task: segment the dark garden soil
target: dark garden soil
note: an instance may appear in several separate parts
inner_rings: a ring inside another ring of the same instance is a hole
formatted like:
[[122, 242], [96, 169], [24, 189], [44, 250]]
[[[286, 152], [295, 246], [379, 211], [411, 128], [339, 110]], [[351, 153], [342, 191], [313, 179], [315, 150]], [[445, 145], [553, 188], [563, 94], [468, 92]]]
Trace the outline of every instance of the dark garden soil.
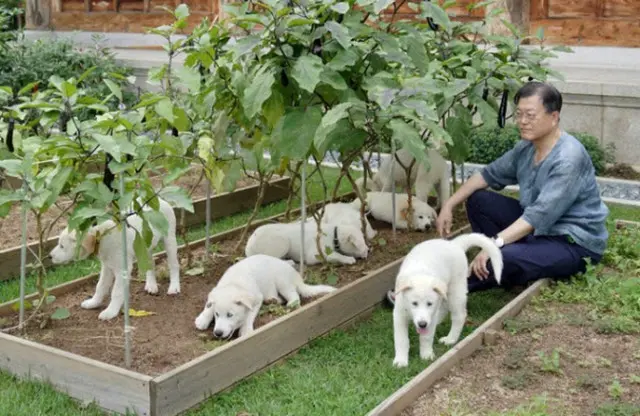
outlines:
[[546, 304], [542, 307], [527, 306], [516, 319], [507, 322], [504, 330], [499, 332], [497, 344], [486, 346], [452, 369], [446, 377], [437, 383], [404, 412], [401, 416], [444, 415], [485, 415], [492, 414], [565, 416], [610, 415], [625, 416], [640, 415], [640, 342], [637, 335], [607, 334], [588, 324], [589, 308], [580, 305]]
[[610, 178], [622, 179], [640, 181], [640, 172], [634, 169], [628, 164], [620, 163], [607, 168], [602, 176]]
[[[20, 245], [22, 232], [21, 219], [21, 207], [16, 205], [12, 207], [11, 211], [8, 216], [0, 219], [0, 250], [16, 247]], [[45, 239], [56, 236], [63, 230], [66, 225], [64, 218], [59, 220], [58, 219], [62, 211], [68, 207], [71, 201], [66, 196], [59, 199], [58, 204], [51, 207], [42, 217], [42, 227], [45, 231], [54, 220], [55, 222], [49, 234]], [[201, 199], [206, 197], [206, 178], [200, 178], [202, 169], [198, 168], [194, 168], [175, 181], [174, 185], [180, 186], [190, 191], [195, 186], [192, 196], [193, 200]], [[38, 238], [36, 219], [35, 215], [31, 212], [28, 213], [27, 234], [27, 239], [28, 243], [37, 242]], [[236, 184], [236, 189], [259, 183], [251, 178], [242, 178]], [[152, 184], [156, 187], [162, 186], [162, 176], [156, 176], [151, 179]], [[215, 195], [215, 190], [212, 189], [211, 195]], [[65, 217], [70, 213], [65, 212]]]
[[[186, 272], [199, 266], [198, 262], [203, 258], [204, 248], [192, 250], [194, 261], [191, 268], [186, 267], [184, 257], [181, 261], [181, 294], [177, 296], [167, 296], [168, 274], [164, 260], [159, 261], [156, 269], [161, 293], [155, 297], [144, 292], [144, 284], [135, 271], [131, 287], [130, 309], [152, 312], [150, 316], [130, 317], [133, 328], [132, 354], [133, 370], [153, 376], [166, 372], [203, 354], [224, 343], [213, 340], [212, 330], [198, 331], [193, 322], [204, 306], [207, 295], [227, 268], [232, 265], [237, 256], [232, 253], [236, 239], [214, 243], [215, 254], [209, 262], [207, 270], [204, 274], [191, 276]], [[44, 329], [40, 329], [40, 323], [35, 319], [30, 322], [26, 338], [41, 343], [118, 366], [124, 366], [123, 333], [123, 315], [108, 322], [97, 320], [100, 309], [89, 311], [80, 308], [80, 303], [93, 294], [95, 282], [86, 285], [56, 299], [53, 305], [68, 308], [72, 314], [68, 319], [48, 322]], [[415, 244], [436, 236], [435, 229], [428, 232], [412, 232], [397, 230], [394, 238], [390, 224], [372, 221], [372, 226], [379, 231], [372, 244], [368, 260], [358, 260], [355, 265], [312, 266], [306, 268], [306, 280], [311, 283], [323, 282], [341, 287], [405, 255]], [[266, 304], [254, 327], [259, 327], [288, 312], [283, 306]], [[467, 224], [466, 215], [462, 206], [454, 215], [454, 230]], [[4, 327], [17, 324], [17, 316], [5, 318]], [[308, 304], [313, 299], [306, 299], [301, 304]]]

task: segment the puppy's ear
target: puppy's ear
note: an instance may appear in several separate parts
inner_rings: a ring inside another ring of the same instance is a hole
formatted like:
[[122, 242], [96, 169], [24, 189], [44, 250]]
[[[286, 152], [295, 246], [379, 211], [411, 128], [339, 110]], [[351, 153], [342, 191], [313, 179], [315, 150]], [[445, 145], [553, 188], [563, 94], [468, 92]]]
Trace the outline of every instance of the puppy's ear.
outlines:
[[239, 305], [240, 306], [244, 306], [248, 309], [252, 309], [254, 307], [255, 301], [254, 297], [253, 297], [249, 295], [241, 295], [235, 300], [235, 304]]
[[87, 233], [81, 244], [83, 249], [85, 250], [87, 254], [91, 254], [95, 252], [97, 241], [97, 237], [95, 233]]
[[395, 288], [395, 293], [401, 293], [409, 290], [413, 288], [413, 286], [409, 283], [403, 280], [399, 281], [398, 281]]
[[445, 300], [447, 300], [447, 287], [444, 283], [440, 282], [437, 282], [433, 284], [433, 290], [438, 294]]
[[405, 207], [401, 209], [400, 214], [401, 218], [406, 221], [408, 220], [407, 215], [408, 217], [408, 207]]

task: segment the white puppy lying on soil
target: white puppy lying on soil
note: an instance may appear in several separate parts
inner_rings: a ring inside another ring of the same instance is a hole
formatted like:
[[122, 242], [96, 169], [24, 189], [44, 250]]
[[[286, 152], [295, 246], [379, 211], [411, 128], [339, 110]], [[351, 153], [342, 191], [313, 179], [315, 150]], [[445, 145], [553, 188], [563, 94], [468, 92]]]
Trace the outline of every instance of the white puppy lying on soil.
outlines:
[[[366, 196], [366, 204], [371, 214], [375, 219], [391, 223], [393, 219], [392, 192], [368, 192]], [[413, 217], [413, 228], [419, 230], [425, 230], [432, 226], [437, 216], [436, 211], [426, 203], [414, 197], [412, 199]], [[404, 193], [395, 193], [396, 223], [397, 228], [402, 229], [408, 229], [408, 194]], [[358, 211], [361, 205], [360, 200], [356, 198], [351, 204]]]
[[[95, 253], [101, 263], [100, 276], [93, 297], [82, 302], [81, 307], [85, 309], [95, 309], [101, 305], [113, 284], [109, 306], [99, 314], [99, 319], [106, 320], [114, 318], [119, 314], [124, 302], [124, 294], [122, 282], [122, 234], [111, 219], [90, 228], [81, 244], [79, 259], [84, 259]], [[167, 255], [170, 277], [170, 282], [167, 294], [172, 295], [180, 293], [180, 267], [177, 254], [176, 227], [176, 219], [174, 211], [170, 204], [159, 198], [160, 208], [159, 212], [165, 216], [168, 222], [168, 232], [166, 237], [162, 237], [156, 229], [152, 227], [153, 237], [149, 253], [152, 257], [152, 250], [162, 238]], [[70, 262], [74, 259], [77, 241], [76, 232], [65, 228], [60, 234], [58, 244], [50, 253], [52, 264], [62, 264]], [[133, 245], [135, 237], [135, 230], [142, 231], [142, 218], [138, 215], [132, 215], [126, 220], [129, 225], [127, 232], [127, 259], [128, 267], [127, 274], [130, 279], [135, 255]], [[145, 291], [151, 294], [159, 293], [154, 268], [146, 272]], [[151, 210], [148, 206], [142, 209]]]
[[408, 328], [412, 321], [419, 336], [420, 355], [422, 359], [429, 360], [434, 358], [433, 341], [437, 326], [445, 317], [451, 311], [451, 327], [448, 335], [438, 340], [449, 347], [458, 341], [466, 319], [468, 264], [466, 251], [476, 245], [489, 254], [497, 282], [500, 282], [503, 264], [501, 251], [490, 238], [478, 233], [463, 234], [451, 240], [431, 239], [416, 245], [405, 258], [397, 275], [395, 289], [395, 303], [393, 313], [393, 319], [395, 354], [393, 365], [399, 367], [407, 367], [410, 342]]
[[299, 273], [286, 261], [265, 255], [258, 254], [246, 258], [236, 263], [227, 269], [217, 284], [208, 295], [205, 307], [195, 321], [195, 326], [200, 330], [206, 330], [215, 318], [213, 333], [215, 337], [226, 339], [231, 338], [237, 328], [241, 337], [253, 331], [254, 322], [264, 301], [274, 300], [281, 304], [280, 295], [285, 299], [289, 307], [299, 303], [301, 297], [305, 298], [321, 295], [335, 291], [335, 287], [324, 285], [306, 285]]
[[[279, 258], [289, 258], [299, 263], [301, 259], [300, 221], [289, 223], [266, 224], [256, 228], [247, 241], [245, 252], [246, 257], [258, 254], [264, 254]], [[360, 227], [351, 225], [333, 225], [324, 227], [321, 243], [328, 262], [346, 264], [354, 264], [357, 258], [366, 258], [369, 250]], [[305, 222], [305, 237], [304, 244], [305, 264], [310, 265], [320, 263], [319, 255], [316, 243], [317, 226], [314, 220]]]
[[[322, 224], [333, 225], [352, 225], [361, 229], [361, 220], [359, 206], [357, 209], [352, 203], [338, 202], [336, 203], [330, 203], [324, 206], [324, 213], [322, 217]], [[374, 230], [366, 217], [366, 213], [365, 212], [366, 235], [369, 240], [373, 239], [377, 235], [377, 231]], [[312, 217], [307, 219], [307, 222], [311, 222], [315, 223], [315, 219]], [[322, 228], [325, 229], [324, 225]]]
[[[436, 183], [438, 184], [437, 192], [438, 196], [438, 202], [436, 207], [440, 207], [442, 203], [448, 199], [450, 195], [449, 169], [446, 161], [440, 153], [435, 148], [429, 148], [426, 150], [429, 163], [428, 169], [424, 164], [414, 164], [411, 171], [411, 186], [415, 188], [417, 198], [426, 203], [428, 202], [428, 197]], [[394, 185], [405, 188], [407, 183], [405, 170], [398, 162], [395, 157], [389, 157], [384, 160], [379, 169], [372, 178], [367, 180], [367, 190], [372, 191], [376, 191], [391, 192]], [[403, 148], [395, 152], [404, 166], [408, 167], [414, 159], [414, 158], [407, 149]], [[361, 192], [365, 192], [364, 185], [364, 178], [361, 177], [356, 180], [356, 184], [360, 188]], [[393, 178], [391, 175], [391, 166], [393, 162], [395, 164]]]

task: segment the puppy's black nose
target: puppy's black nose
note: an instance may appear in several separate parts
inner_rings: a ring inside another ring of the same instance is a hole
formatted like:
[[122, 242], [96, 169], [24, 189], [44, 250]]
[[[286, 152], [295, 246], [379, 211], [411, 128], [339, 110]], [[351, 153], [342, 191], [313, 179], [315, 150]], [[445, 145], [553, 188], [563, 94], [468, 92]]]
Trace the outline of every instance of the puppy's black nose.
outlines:
[[223, 333], [224, 332], [220, 330], [216, 330], [215, 332], [214, 330], [214, 336], [218, 337], [218, 338], [222, 337]]
[[418, 324], [419, 328], [422, 328], [423, 329], [427, 327], [428, 323], [425, 321], [419, 321]]

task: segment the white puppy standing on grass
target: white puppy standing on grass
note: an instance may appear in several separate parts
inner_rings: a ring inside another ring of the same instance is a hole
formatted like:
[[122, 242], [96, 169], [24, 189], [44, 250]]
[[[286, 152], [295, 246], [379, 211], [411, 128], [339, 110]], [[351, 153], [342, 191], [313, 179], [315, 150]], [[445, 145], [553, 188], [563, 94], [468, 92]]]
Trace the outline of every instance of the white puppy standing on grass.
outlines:
[[408, 357], [410, 345], [408, 327], [413, 324], [419, 336], [420, 357], [425, 360], [434, 359], [433, 342], [437, 326], [450, 310], [451, 316], [451, 327], [448, 335], [438, 340], [449, 347], [458, 341], [467, 316], [467, 280], [469, 273], [468, 261], [465, 253], [471, 247], [478, 246], [489, 254], [497, 282], [500, 283], [503, 266], [502, 253], [492, 239], [478, 233], [463, 234], [451, 240], [439, 239], [431, 239], [416, 245], [404, 259], [396, 279], [395, 291], [396, 295], [393, 316], [395, 356], [393, 366], [405, 368], [408, 364]]
[[[366, 195], [366, 204], [371, 214], [375, 219], [386, 222], [391, 223], [393, 219], [392, 192], [368, 192]], [[412, 216], [414, 229], [425, 230], [432, 226], [437, 216], [436, 211], [426, 203], [414, 197], [412, 201], [413, 214]], [[395, 193], [395, 217], [397, 229], [408, 229], [408, 194], [404, 193]], [[360, 200], [356, 198], [351, 204], [356, 210], [360, 209], [361, 204]]]
[[[289, 223], [266, 224], [256, 228], [247, 241], [244, 254], [248, 257], [258, 254], [263, 254], [282, 259], [289, 258], [299, 263], [301, 259], [300, 221]], [[368, 254], [368, 248], [360, 227], [347, 224], [348, 225], [338, 225], [324, 226], [321, 242], [326, 257], [329, 262], [345, 264], [354, 264], [357, 258], [366, 258]], [[314, 220], [304, 222], [305, 236], [304, 244], [305, 264], [312, 265], [320, 262], [316, 241], [317, 231], [317, 226]]]
[[[99, 319], [106, 320], [114, 318], [119, 314], [124, 302], [124, 292], [122, 283], [122, 235], [115, 222], [110, 219], [100, 224], [90, 227], [85, 237], [81, 243], [79, 259], [84, 259], [95, 253], [101, 263], [100, 276], [93, 297], [82, 302], [81, 307], [85, 309], [95, 309], [101, 305], [113, 284], [109, 306], [99, 314]], [[170, 276], [170, 282], [167, 294], [172, 295], [180, 293], [180, 267], [177, 254], [176, 221], [174, 210], [168, 202], [159, 199], [160, 208], [159, 212], [165, 216], [168, 222], [168, 231], [166, 236], [162, 237], [159, 231], [152, 227], [153, 236], [149, 252], [151, 258], [153, 249], [162, 238], [166, 250]], [[67, 226], [60, 235], [58, 243], [50, 253], [53, 264], [63, 264], [74, 260], [77, 241], [76, 230], [70, 232]], [[135, 230], [142, 233], [142, 218], [138, 215], [133, 215], [127, 218], [127, 259], [128, 267], [127, 274], [130, 279], [135, 255], [133, 245], [135, 237]], [[158, 294], [158, 285], [153, 267], [146, 274], [145, 291], [151, 294]], [[152, 210], [147, 205], [144, 210]]]
[[332, 286], [322, 285], [309, 285], [305, 283], [296, 269], [288, 262], [268, 255], [256, 254], [239, 261], [227, 269], [217, 284], [208, 295], [205, 307], [195, 320], [195, 327], [200, 330], [206, 330], [215, 318], [213, 333], [216, 338], [229, 339], [238, 328], [240, 336], [245, 336], [253, 331], [254, 322], [259, 313], [264, 301], [273, 300], [282, 303], [279, 294], [284, 298], [288, 308], [300, 302], [300, 297], [306, 298], [325, 294], [338, 290]]

